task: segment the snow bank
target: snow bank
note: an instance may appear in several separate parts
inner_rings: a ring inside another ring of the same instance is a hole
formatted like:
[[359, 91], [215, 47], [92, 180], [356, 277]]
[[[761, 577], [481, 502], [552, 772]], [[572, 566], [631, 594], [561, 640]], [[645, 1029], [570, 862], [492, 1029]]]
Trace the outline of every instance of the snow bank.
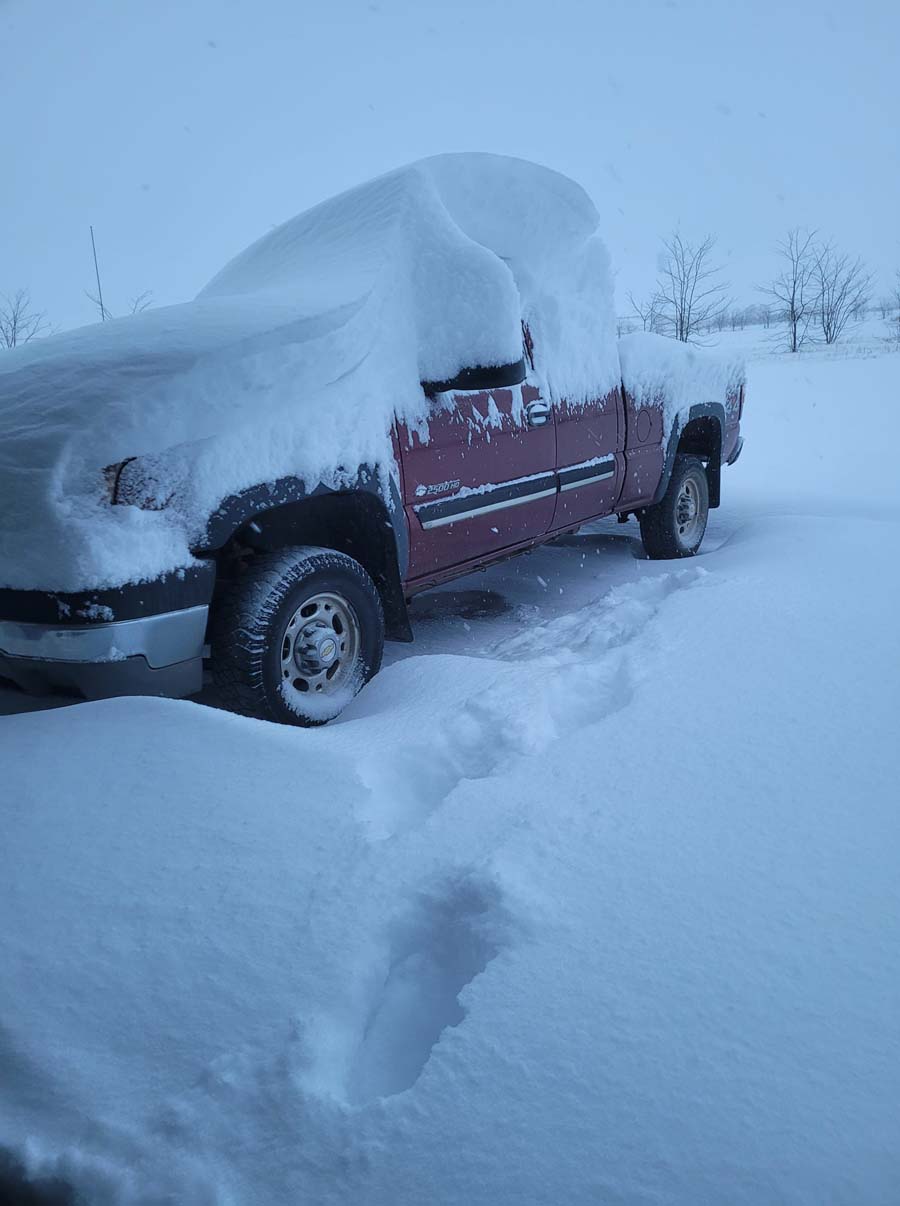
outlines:
[[[189, 548], [210, 510], [227, 494], [285, 474], [338, 483], [341, 466], [390, 466], [389, 428], [395, 413], [420, 429], [427, 416], [420, 380], [446, 380], [467, 366], [507, 364], [522, 357], [520, 322], [525, 317], [535, 334], [539, 375], [551, 396], [580, 400], [606, 392], [617, 377], [610, 271], [594, 206], [577, 184], [537, 165], [488, 154], [440, 156], [402, 168], [312, 209], [262, 238], [223, 269], [195, 301], [48, 338], [0, 358], [0, 585], [67, 590], [140, 580], [190, 562]], [[148, 513], [105, 505], [101, 468], [126, 457], [164, 453], [156, 469], [171, 475], [176, 496], [166, 512]]]
[[618, 345], [624, 386], [641, 406], [654, 406], [663, 408], [664, 430], [668, 433], [676, 418], [680, 418], [694, 404], [726, 399], [726, 406], [737, 409], [739, 388], [745, 381], [744, 357], [734, 353], [721, 353], [693, 347], [666, 337], [646, 332], [636, 332], [622, 338]]

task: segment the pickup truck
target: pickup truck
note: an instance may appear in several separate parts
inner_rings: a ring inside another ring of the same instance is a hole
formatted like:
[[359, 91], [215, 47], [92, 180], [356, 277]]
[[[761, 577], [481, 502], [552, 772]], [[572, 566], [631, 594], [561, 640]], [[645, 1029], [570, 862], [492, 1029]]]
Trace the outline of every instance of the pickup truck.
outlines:
[[[28, 691], [65, 690], [90, 698], [132, 693], [185, 697], [200, 690], [206, 663], [226, 707], [250, 716], [299, 725], [317, 725], [335, 717], [380, 667], [385, 639], [413, 640], [406, 602], [416, 593], [529, 549], [606, 515], [636, 520], [649, 558], [683, 558], [696, 554], [703, 538], [709, 509], [720, 505], [722, 468], [740, 455], [744, 385], [740, 367], [658, 336], [635, 334], [615, 342], [610, 307], [601, 316], [597, 336], [611, 348], [614, 377], [601, 392], [574, 400], [555, 390], [541, 359], [542, 332], [562, 346], [536, 304], [523, 304], [516, 318], [522, 355], [485, 365], [481, 347], [446, 380], [421, 380], [419, 410], [389, 413], [387, 454], [380, 463], [341, 464], [339, 474], [279, 473], [224, 491], [192, 527], [188, 562], [150, 578], [55, 589], [17, 584], [0, 588], [0, 673]], [[150, 519], [178, 511], [179, 492], [186, 491], [205, 442], [186, 442], [108, 463], [97, 480], [103, 507], [147, 513]], [[240, 428], [249, 455], [259, 425]]]

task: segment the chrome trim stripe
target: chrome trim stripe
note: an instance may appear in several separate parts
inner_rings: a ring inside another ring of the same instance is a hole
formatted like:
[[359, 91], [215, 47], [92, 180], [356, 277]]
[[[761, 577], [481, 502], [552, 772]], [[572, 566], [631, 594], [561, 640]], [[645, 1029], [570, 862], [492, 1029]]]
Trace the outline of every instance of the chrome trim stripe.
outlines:
[[557, 474], [553, 471], [523, 478], [515, 479], [498, 484], [478, 493], [458, 493], [445, 498], [427, 501], [414, 507], [415, 513], [424, 527], [444, 526], [456, 519], [500, 509], [501, 507], [518, 505], [556, 493], [558, 487]]
[[559, 470], [560, 490], [565, 491], [614, 477], [616, 472], [615, 457], [611, 455], [601, 459], [568, 466]]
[[[540, 499], [559, 493], [589, 485], [615, 477], [616, 471], [615, 455], [606, 458], [569, 466], [556, 471], [502, 483], [480, 494], [459, 494], [414, 506], [414, 511], [423, 528], [427, 530]], [[486, 501], [476, 502], [479, 497]]]
[[201, 655], [207, 622], [208, 605], [199, 605], [182, 610], [81, 627], [59, 627], [41, 624], [0, 621], [0, 651], [10, 657], [66, 662], [102, 662], [119, 661], [135, 656], [144, 656], [151, 668], [160, 668]]
[[615, 469], [613, 468], [590, 476], [562, 483], [559, 491], [563, 492], [615, 477]]
[[476, 507], [463, 511], [459, 511], [448, 515], [427, 520], [420, 520], [423, 529], [430, 529], [442, 526], [446, 526], [457, 521], [483, 515], [502, 509], [513, 507], [557, 494], [557, 488], [554, 484], [552, 488], [521, 495], [501, 501]]

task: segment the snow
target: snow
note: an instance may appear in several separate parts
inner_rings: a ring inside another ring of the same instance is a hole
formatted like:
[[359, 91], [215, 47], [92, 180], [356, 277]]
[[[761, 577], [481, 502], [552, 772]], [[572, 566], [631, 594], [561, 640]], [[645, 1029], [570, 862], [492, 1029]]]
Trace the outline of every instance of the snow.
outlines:
[[737, 409], [739, 389], [745, 380], [744, 360], [740, 355], [691, 346], [660, 335], [647, 332], [635, 332], [623, 337], [618, 344], [624, 386], [640, 406], [662, 406], [664, 432], [668, 435], [676, 418], [682, 418], [694, 403], [725, 401], [727, 406]]
[[[593, 204], [577, 184], [556, 173], [518, 159], [465, 153], [419, 161], [327, 201], [270, 232], [225, 267], [195, 300], [45, 339], [0, 357], [0, 585], [72, 591], [146, 579], [191, 563], [190, 548], [219, 502], [230, 493], [289, 475], [340, 486], [362, 463], [391, 472], [390, 426], [395, 415], [426, 436], [427, 404], [419, 382], [448, 380], [465, 367], [511, 364], [522, 356], [521, 321], [529, 321], [537, 343], [537, 377], [549, 395], [577, 401], [606, 394], [618, 377], [609, 262]], [[169, 504], [153, 512], [108, 506], [101, 468], [135, 455]]]
[[[634, 528], [605, 523], [414, 601], [415, 645], [391, 647], [387, 667], [328, 729], [291, 730], [235, 717], [193, 702], [116, 700], [11, 716], [0, 727], [6, 874], [0, 881], [0, 1142], [32, 1171], [63, 1175], [94, 1204], [431, 1204], [787, 1202], [893, 1206], [900, 1181], [900, 879], [896, 871], [900, 635], [896, 622], [900, 497], [893, 455], [900, 355], [840, 361], [784, 357], [750, 361], [742, 459], [724, 475], [723, 508], [713, 513], [702, 555], [687, 563], [650, 563], [634, 557]], [[865, 471], [849, 470], [864, 445]]]

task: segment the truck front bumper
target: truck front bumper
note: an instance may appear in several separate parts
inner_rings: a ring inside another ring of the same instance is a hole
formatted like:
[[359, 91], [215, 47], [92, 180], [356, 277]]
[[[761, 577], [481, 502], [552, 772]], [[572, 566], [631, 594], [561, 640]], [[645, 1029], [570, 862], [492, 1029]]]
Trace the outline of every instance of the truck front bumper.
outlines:
[[0, 676], [7, 677], [28, 692], [40, 694], [56, 690], [75, 691], [90, 699], [119, 695], [161, 695], [180, 698], [202, 689], [202, 658], [209, 607], [205, 604], [167, 612], [80, 626], [0, 620]]

